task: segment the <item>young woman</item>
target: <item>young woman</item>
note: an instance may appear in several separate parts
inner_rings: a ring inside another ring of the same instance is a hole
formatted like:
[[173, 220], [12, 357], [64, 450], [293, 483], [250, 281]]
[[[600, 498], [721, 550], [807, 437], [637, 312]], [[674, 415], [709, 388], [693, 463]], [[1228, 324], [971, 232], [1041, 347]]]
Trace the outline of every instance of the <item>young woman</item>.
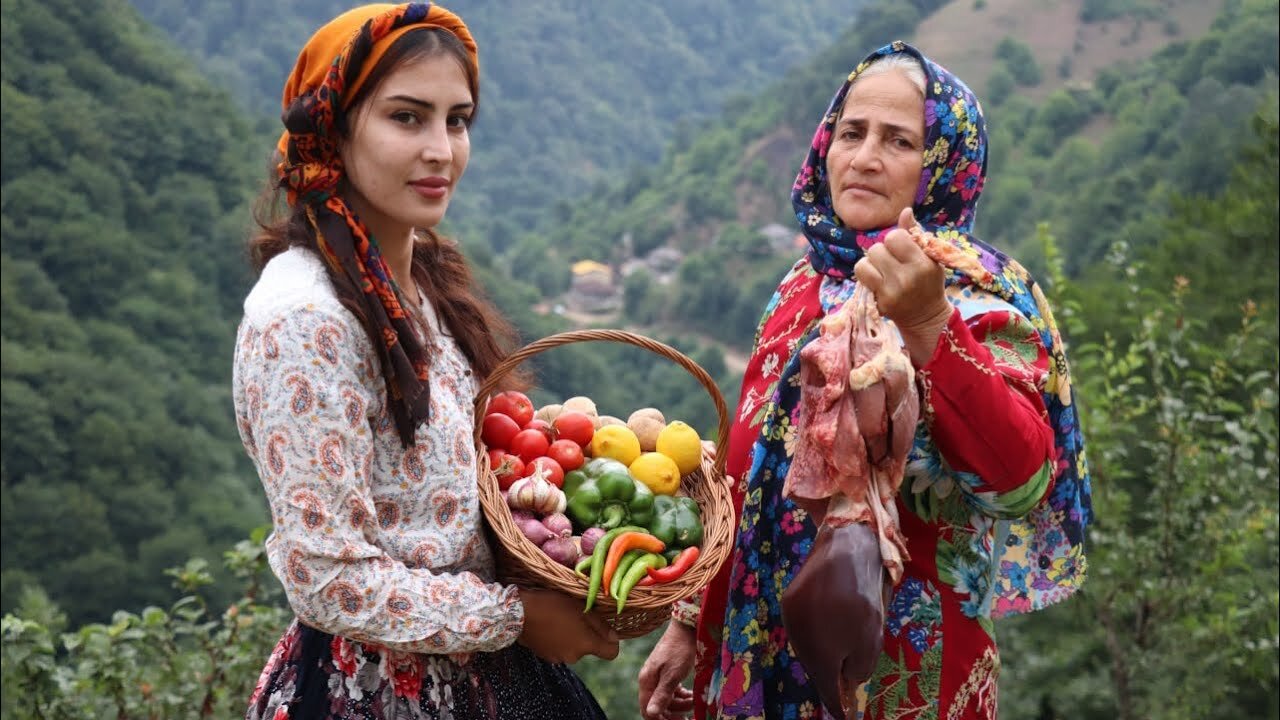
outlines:
[[497, 584], [478, 500], [471, 402], [481, 381], [496, 365], [514, 334], [476, 290], [459, 248], [435, 233], [470, 158], [469, 130], [479, 101], [476, 44], [460, 18], [434, 5], [407, 4], [363, 6], [339, 16], [316, 32], [301, 51], [285, 88], [277, 189], [286, 192], [282, 212], [264, 219], [250, 249], [260, 276], [245, 302], [234, 365], [235, 408], [243, 442], [261, 477], [274, 520], [267, 553], [297, 618], [272, 653], [249, 705], [248, 718], [556, 718], [603, 718], [602, 710], [567, 664], [589, 653], [611, 659], [619, 652], [614, 633], [569, 595]]

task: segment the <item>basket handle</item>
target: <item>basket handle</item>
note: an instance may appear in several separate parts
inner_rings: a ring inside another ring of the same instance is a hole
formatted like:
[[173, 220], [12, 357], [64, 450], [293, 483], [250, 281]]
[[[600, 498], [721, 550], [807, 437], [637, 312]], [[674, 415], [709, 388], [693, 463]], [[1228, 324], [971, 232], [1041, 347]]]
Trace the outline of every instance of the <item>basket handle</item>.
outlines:
[[723, 477], [726, 458], [724, 450], [728, 440], [729, 428], [729, 415], [723, 396], [713, 380], [702, 367], [681, 352], [666, 344], [627, 331], [606, 329], [588, 329], [563, 332], [541, 338], [511, 353], [498, 364], [478, 390], [474, 403], [476, 423], [475, 438], [478, 445], [482, 427], [484, 411], [491, 393], [508, 373], [525, 360], [544, 351], [570, 343], [590, 341], [608, 341], [631, 345], [645, 349], [674, 361], [697, 379], [711, 397], [716, 409], [719, 420], [714, 466], [717, 476]]

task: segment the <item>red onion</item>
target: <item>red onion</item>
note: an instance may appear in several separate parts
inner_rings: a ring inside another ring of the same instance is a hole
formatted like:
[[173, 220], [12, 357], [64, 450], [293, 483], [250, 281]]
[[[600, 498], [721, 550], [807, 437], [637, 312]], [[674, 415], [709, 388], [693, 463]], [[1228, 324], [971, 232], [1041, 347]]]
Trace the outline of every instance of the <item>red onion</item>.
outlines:
[[536, 545], [540, 546], [555, 536], [546, 526], [535, 517], [526, 513], [520, 513], [526, 517], [521, 517], [513, 513], [513, 517], [516, 525], [520, 530], [523, 535]]
[[570, 568], [574, 567], [580, 557], [578, 547], [570, 537], [563, 537], [557, 536], [548, 540], [541, 545], [542, 551], [555, 562]]
[[581, 536], [581, 550], [583, 554], [591, 554], [597, 542], [606, 532], [603, 528], [595, 527], [591, 527], [584, 531]]
[[541, 521], [552, 534], [559, 537], [568, 537], [572, 535], [572, 524], [569, 518], [563, 513], [554, 513], [544, 517]]

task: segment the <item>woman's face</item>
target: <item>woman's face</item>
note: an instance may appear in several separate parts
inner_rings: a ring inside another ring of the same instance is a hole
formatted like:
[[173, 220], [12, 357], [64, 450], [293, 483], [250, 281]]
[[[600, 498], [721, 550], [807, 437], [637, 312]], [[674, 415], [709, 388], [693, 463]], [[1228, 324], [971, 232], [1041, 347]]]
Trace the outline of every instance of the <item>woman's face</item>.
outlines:
[[905, 74], [895, 70], [857, 80], [848, 93], [827, 154], [826, 171], [835, 213], [847, 227], [861, 232], [895, 225], [902, 210], [913, 205], [923, 165], [924, 137], [924, 102], [921, 91]]
[[405, 63], [387, 75], [378, 87], [354, 110], [351, 134], [340, 150], [348, 186], [347, 200], [376, 238], [389, 241], [410, 236], [414, 228], [434, 228], [442, 219], [469, 159], [469, 123], [475, 108], [464, 67], [451, 56], [431, 56]]

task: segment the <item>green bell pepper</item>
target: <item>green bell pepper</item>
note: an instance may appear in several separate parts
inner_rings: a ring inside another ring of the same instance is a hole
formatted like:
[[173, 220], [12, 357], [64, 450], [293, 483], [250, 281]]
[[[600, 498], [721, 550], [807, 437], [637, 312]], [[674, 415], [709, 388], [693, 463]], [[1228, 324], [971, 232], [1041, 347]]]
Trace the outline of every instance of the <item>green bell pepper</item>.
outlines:
[[649, 526], [650, 533], [664, 542], [669, 549], [686, 547], [701, 544], [703, 537], [703, 527], [697, 502], [689, 497], [676, 497], [665, 495], [660, 495], [655, 498], [653, 508], [653, 520]]
[[593, 461], [582, 468], [566, 474], [563, 487], [567, 498], [566, 513], [579, 528], [598, 527], [609, 529], [628, 524], [647, 528], [653, 517], [654, 495], [645, 485], [634, 479], [624, 465], [615, 461]]

